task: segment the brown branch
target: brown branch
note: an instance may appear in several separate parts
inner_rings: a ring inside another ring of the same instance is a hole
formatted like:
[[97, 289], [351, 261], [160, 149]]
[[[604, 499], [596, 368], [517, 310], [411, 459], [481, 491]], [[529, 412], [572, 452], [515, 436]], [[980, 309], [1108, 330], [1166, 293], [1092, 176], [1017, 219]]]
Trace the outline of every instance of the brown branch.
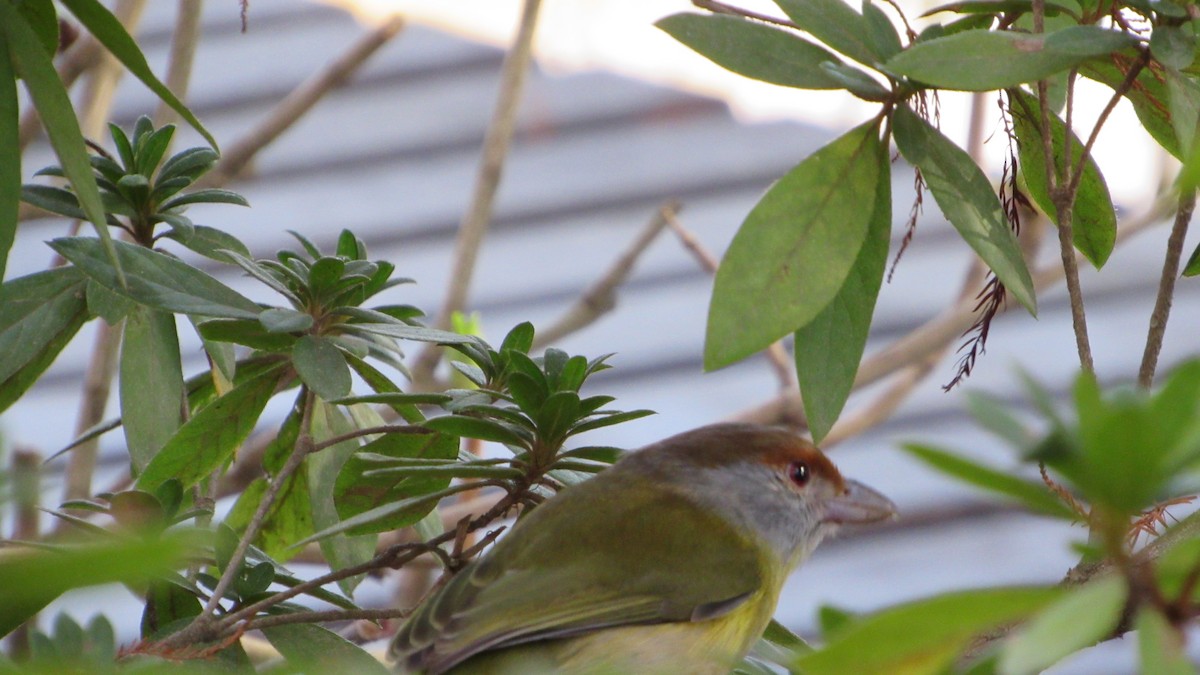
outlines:
[[[692, 254], [701, 268], [711, 275], [716, 273], [719, 263], [717, 259], [678, 219], [672, 212], [667, 217], [667, 222], [675, 233], [684, 247]], [[764, 354], [770, 364], [783, 391], [794, 389], [795, 382], [793, 365], [781, 341], [776, 341], [765, 350]], [[807, 426], [806, 419], [800, 426]], [[803, 414], [799, 419], [804, 420]]]
[[586, 289], [572, 306], [550, 326], [537, 332], [533, 347], [540, 348], [553, 343], [593, 323], [616, 306], [617, 290], [629, 277], [637, 261], [681, 207], [677, 200], [669, 200], [657, 209], [653, 217], [613, 263], [605, 274]]
[[1180, 261], [1185, 239], [1196, 201], [1195, 189], [1185, 189], [1179, 198], [1178, 207], [1168, 242], [1157, 294], [1155, 305], [1151, 315], [1145, 349], [1139, 372], [1138, 385], [1148, 389], [1152, 384], [1158, 361], [1173, 300], [1176, 279], [1179, 273]]
[[[436, 327], [450, 329], [453, 315], [465, 308], [477, 256], [491, 219], [495, 197], [502, 175], [504, 165], [516, 127], [519, 104], [532, 59], [533, 41], [542, 0], [524, 0], [522, 13], [513, 47], [508, 53], [503, 64], [498, 98], [485, 137], [471, 202], [460, 225], [447, 293], [437, 318]], [[417, 384], [431, 382], [444, 348], [430, 343], [419, 353], [412, 366], [412, 379]]]
[[[1127, 92], [1133, 87], [1142, 69], [1148, 65], [1151, 57], [1151, 51], [1147, 48], [1142, 51], [1139, 57], [1130, 68], [1122, 82], [1115, 88], [1112, 95], [1099, 116], [1085, 144], [1077, 165], [1071, 177], [1071, 181], [1068, 187], [1068, 192], [1073, 198], [1076, 193], [1089, 157], [1096, 142], [1101, 129], [1114, 109]], [[1068, 132], [1066, 139], [1071, 138]], [[1069, 154], [1064, 153], [1068, 159]]]
[[380, 569], [389, 568], [398, 568], [421, 555], [430, 554], [448, 557], [436, 544], [421, 542], [396, 545], [364, 563], [333, 571], [296, 585], [223, 616], [213, 626], [214, 631], [221, 633], [262, 611], [305, 593], [318, 589], [328, 584]]
[[404, 25], [403, 19], [393, 15], [386, 21], [363, 35], [336, 59], [294, 89], [248, 134], [226, 149], [216, 167], [199, 182], [203, 186], [210, 187], [225, 184], [242, 173], [256, 155], [293, 125], [330, 91], [346, 82], [353, 73], [359, 69], [368, 58], [400, 32]]
[[353, 610], [345, 609], [318, 611], [307, 611], [269, 616], [251, 620], [246, 623], [243, 630], [259, 630], [276, 626], [300, 623], [314, 623], [330, 621], [363, 620], [377, 621], [395, 618], [405, 618], [411, 614], [413, 609], [385, 608], [383, 609], [359, 609]]
[[313, 409], [315, 405], [315, 395], [310, 391], [305, 391], [304, 401], [299, 434], [292, 452], [283, 466], [268, 486], [256, 510], [239, 540], [227, 566], [212, 593], [202, 612], [193, 624], [176, 636], [182, 635], [194, 626], [202, 627], [209, 621], [232, 582], [251, 543], [258, 535], [282, 487], [301, 466], [312, 450], [314, 443], [311, 433]]

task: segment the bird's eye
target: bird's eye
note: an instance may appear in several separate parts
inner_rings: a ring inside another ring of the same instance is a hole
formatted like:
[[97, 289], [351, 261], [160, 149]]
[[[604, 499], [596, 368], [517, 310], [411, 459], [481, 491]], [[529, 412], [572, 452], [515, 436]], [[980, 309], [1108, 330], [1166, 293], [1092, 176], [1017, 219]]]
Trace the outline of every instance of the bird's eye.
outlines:
[[802, 487], [806, 485], [810, 478], [810, 469], [808, 464], [801, 461], [791, 463], [788, 467], [788, 477], [798, 486]]

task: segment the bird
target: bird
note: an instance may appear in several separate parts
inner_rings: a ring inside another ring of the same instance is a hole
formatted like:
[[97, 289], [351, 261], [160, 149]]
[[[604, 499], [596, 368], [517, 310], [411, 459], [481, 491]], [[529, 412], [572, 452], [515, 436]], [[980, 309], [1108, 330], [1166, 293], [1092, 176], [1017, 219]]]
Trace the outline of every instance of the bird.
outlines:
[[847, 478], [813, 444], [789, 429], [748, 423], [721, 423], [687, 431], [629, 453], [593, 478], [567, 488], [527, 513], [482, 557], [472, 561], [423, 602], [399, 629], [388, 649], [397, 672], [431, 675], [481, 673], [690, 673], [728, 673], [751, 649], [773, 616], [784, 581], [825, 537], [844, 524], [864, 524], [895, 517], [895, 505], [879, 492]]

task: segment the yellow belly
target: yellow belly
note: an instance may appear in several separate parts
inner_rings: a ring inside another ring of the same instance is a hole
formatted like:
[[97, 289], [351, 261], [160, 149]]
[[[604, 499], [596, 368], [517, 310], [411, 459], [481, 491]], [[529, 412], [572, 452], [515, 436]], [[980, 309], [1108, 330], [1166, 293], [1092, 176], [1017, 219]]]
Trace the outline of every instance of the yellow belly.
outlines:
[[612, 674], [673, 675], [679, 673], [702, 675], [725, 675], [749, 650], [757, 640], [769, 619], [772, 607], [762, 607], [764, 603], [751, 601], [725, 616], [707, 621], [624, 626], [596, 631], [579, 637], [531, 643], [478, 655], [450, 671], [456, 675], [483, 673], [495, 675], [530, 675], [538, 673], [552, 673], [574, 675], [608, 675]]

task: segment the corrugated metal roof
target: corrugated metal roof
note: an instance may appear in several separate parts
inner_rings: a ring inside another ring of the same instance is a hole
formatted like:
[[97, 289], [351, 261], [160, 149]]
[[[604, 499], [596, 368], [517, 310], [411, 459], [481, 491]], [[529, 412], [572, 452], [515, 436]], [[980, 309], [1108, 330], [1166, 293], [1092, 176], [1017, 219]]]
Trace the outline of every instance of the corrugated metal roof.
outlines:
[[[598, 72], [559, 77], [536, 71], [529, 82], [514, 146], [471, 298], [492, 338], [524, 319], [546, 326], [604, 271], [665, 200], [683, 200], [682, 220], [706, 245], [720, 252], [768, 184], [837, 133], [796, 123], [739, 124], [720, 103]], [[345, 226], [367, 240], [373, 257], [389, 259], [420, 284], [391, 291], [395, 298], [433, 310], [440, 301], [458, 221], [469, 198], [478, 150], [496, 91], [501, 53], [414, 25], [384, 47], [350, 83], [332, 93], [256, 160], [253, 175], [230, 186], [248, 196], [254, 208], [195, 208], [197, 222], [229, 228], [262, 257], [292, 243], [283, 230], [294, 229], [327, 246]], [[794, 628], [812, 631], [815, 607], [826, 602], [863, 610], [941, 590], [992, 583], [1055, 581], [1073, 562], [1067, 544], [1083, 532], [977, 501], [976, 495], [914, 464], [895, 448], [901, 440], [919, 439], [956, 447], [1005, 467], [1016, 463], [1006, 450], [968, 424], [959, 394], [942, 394], [955, 360], [949, 355], [887, 423], [837, 448], [833, 456], [845, 472], [882, 490], [922, 524], [878, 530], [826, 544], [789, 585], [778, 616]], [[647, 250], [613, 312], [559, 346], [590, 355], [616, 351], [615, 368], [596, 380], [626, 408], [650, 407], [660, 415], [595, 434], [593, 441], [633, 447], [683, 429], [726, 418], [773, 397], [778, 385], [765, 361], [756, 358], [715, 373], [701, 373], [700, 356], [711, 279], [666, 232]], [[251, 4], [249, 33], [240, 33], [236, 3], [208, 3], [190, 101], [224, 145], [243, 135], [287, 92], [353, 41], [364, 30], [339, 11], [316, 5], [260, 0]], [[1101, 376], [1110, 381], [1129, 381], [1137, 369], [1166, 233], [1159, 227], [1120, 247], [1102, 274], [1085, 273], [1093, 340]], [[933, 316], [955, 297], [970, 255], [930, 202], [915, 241], [881, 296], [868, 352], [874, 352]], [[1043, 294], [1038, 320], [1016, 310], [996, 320], [986, 354], [968, 385], [1020, 400], [1014, 368], [1019, 365], [1062, 393], [1076, 369], [1069, 314], [1060, 288]], [[76, 396], [91, 343], [89, 327], [62, 355], [38, 387], [0, 419], [7, 439], [51, 451], [69, 442]], [[10, 260], [10, 277], [41, 269], [51, 256], [41, 242], [65, 232], [61, 221], [24, 222]], [[1190, 283], [1182, 283], [1162, 359], [1168, 364], [1193, 351], [1191, 336], [1200, 324], [1200, 297]], [[174, 5], [150, 2], [142, 32], [152, 65], [164, 62]], [[153, 99], [138, 83], [125, 82], [114, 113], [124, 123], [153, 109]], [[894, 180], [896, 241], [912, 194], [909, 173], [898, 164]], [[257, 299], [270, 298], [232, 269], [205, 266], [220, 278]], [[190, 373], [203, 366], [191, 329], [180, 327]], [[27, 174], [50, 161], [49, 149], [35, 146], [27, 156]], [[122, 461], [112, 438], [104, 452], [114, 467]], [[182, 129], [180, 144], [199, 143], [195, 133]], [[861, 405], [878, 386], [850, 401]]]

